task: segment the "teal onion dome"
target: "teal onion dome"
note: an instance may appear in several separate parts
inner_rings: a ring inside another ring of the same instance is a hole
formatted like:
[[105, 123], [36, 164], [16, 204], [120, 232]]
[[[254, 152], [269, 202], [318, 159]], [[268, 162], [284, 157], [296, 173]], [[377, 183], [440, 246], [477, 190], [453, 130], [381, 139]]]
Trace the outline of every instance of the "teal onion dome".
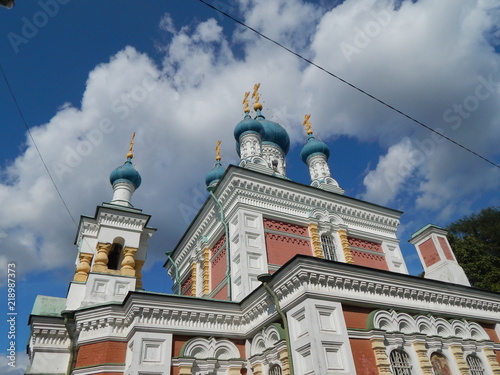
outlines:
[[330, 155], [330, 151], [327, 145], [323, 142], [318, 140], [311, 134], [310, 134], [308, 139], [301, 151], [300, 156], [303, 162], [307, 164], [307, 160], [312, 156], [318, 154], [322, 154], [328, 159]]
[[285, 155], [288, 153], [290, 146], [290, 139], [288, 134], [286, 130], [282, 126], [275, 122], [268, 120], [261, 114], [259, 109], [257, 113], [256, 119], [263, 125], [264, 129], [264, 134], [262, 138], [262, 143], [270, 143], [278, 146], [283, 151]]
[[215, 164], [213, 168], [210, 172], [208, 172], [205, 178], [205, 182], [207, 187], [217, 182], [221, 179], [225, 172], [225, 168], [222, 165], [220, 160], [216, 160]]
[[264, 133], [264, 128], [261, 122], [251, 118], [251, 116], [246, 112], [244, 119], [238, 123], [234, 130], [234, 137], [237, 142], [239, 142], [241, 136], [249, 132], [256, 133], [262, 137]]
[[132, 160], [129, 156], [124, 164], [118, 167], [110, 173], [110, 183], [113, 185], [119, 182], [125, 182], [130, 183], [137, 189], [141, 184], [142, 179], [139, 173], [132, 164]]

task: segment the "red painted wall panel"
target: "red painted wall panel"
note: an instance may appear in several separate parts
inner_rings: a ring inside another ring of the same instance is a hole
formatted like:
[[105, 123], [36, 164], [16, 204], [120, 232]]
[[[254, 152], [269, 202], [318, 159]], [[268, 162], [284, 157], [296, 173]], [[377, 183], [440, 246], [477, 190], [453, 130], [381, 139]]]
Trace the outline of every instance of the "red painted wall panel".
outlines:
[[448, 244], [446, 239], [442, 237], [438, 237], [438, 240], [446, 258], [446, 259], [454, 261], [455, 260], [453, 256], [452, 252]]
[[440, 260], [440, 258], [437, 250], [431, 238], [428, 239], [421, 244], [419, 246], [420, 251], [424, 260], [426, 267], [428, 267], [434, 264]]

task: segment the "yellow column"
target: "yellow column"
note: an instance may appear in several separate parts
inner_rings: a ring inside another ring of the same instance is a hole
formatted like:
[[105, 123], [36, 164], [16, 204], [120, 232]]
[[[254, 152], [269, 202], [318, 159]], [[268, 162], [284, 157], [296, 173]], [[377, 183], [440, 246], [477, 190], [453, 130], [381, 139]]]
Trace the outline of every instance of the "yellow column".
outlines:
[[376, 361], [376, 365], [378, 369], [379, 375], [391, 375], [390, 364], [386, 354], [386, 348], [384, 344], [384, 338], [371, 338], [372, 347], [374, 351]]
[[342, 229], [338, 231], [340, 238], [346, 262], [347, 263], [354, 264], [354, 262], [351, 250], [349, 244], [346, 230]]
[[279, 354], [279, 358], [281, 362], [282, 366], [282, 374], [285, 375], [289, 375], [290, 373], [290, 368], [288, 352], [286, 348], [284, 349], [283, 349], [277, 354]]
[[203, 295], [206, 295], [210, 293], [210, 276], [209, 272], [210, 268], [210, 250], [207, 246], [204, 250], [203, 257]]
[[191, 267], [192, 271], [191, 275], [192, 279], [191, 292], [191, 296], [197, 296], [197, 264], [194, 260]]
[[[257, 363], [252, 369], [253, 375], [262, 375], [262, 365], [261, 363]], [[284, 371], [283, 374], [284, 375], [285, 375]]]
[[95, 262], [92, 268], [92, 271], [97, 272], [104, 272], [108, 270], [107, 263], [108, 265], [108, 255], [109, 251], [111, 248], [111, 244], [109, 243], [98, 243], [97, 246], [97, 253], [96, 257]]
[[483, 352], [484, 352], [490, 366], [494, 375], [500, 375], [500, 365], [497, 360], [496, 355], [493, 349], [491, 348], [483, 348]]
[[75, 270], [74, 281], [85, 282], [86, 282], [91, 268], [90, 265], [91, 259], [92, 261], [93, 254], [85, 253], [80, 253], [79, 258], [79, 263]]
[[179, 368], [179, 375], [192, 375], [192, 365], [181, 365]]
[[459, 371], [461, 375], [470, 375], [470, 370], [468, 365], [464, 357], [464, 354], [461, 345], [454, 344], [456, 345], [450, 345], [450, 348], [455, 358]]
[[135, 253], [137, 252], [137, 248], [128, 247], [124, 247], [123, 252], [124, 256], [121, 265], [120, 274], [126, 276], [136, 276], [135, 267]]
[[310, 234], [313, 251], [314, 256], [320, 258], [324, 258], [324, 256], [321, 244], [321, 240], [319, 234], [318, 228], [318, 224], [314, 223], [310, 223], [309, 226], [309, 232]]
[[427, 350], [425, 346], [425, 342], [419, 341], [415, 341], [414, 343], [413, 341], [413, 346], [417, 354], [420, 366], [424, 375], [432, 375], [434, 374], [432, 366], [429, 359], [427, 355]]
[[239, 367], [230, 367], [228, 371], [228, 375], [241, 375], [241, 366], [237, 366]]
[[136, 289], [142, 289], [142, 268], [144, 264], [144, 261], [140, 260], [135, 260], [135, 269], [136, 285]]

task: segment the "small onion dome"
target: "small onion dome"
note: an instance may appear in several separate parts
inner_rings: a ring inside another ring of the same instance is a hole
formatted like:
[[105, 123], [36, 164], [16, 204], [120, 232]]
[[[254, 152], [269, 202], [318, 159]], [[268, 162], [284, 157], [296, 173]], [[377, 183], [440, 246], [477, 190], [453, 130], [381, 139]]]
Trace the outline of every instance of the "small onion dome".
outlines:
[[221, 179], [225, 172], [225, 168], [222, 165], [220, 160], [216, 160], [215, 164], [213, 168], [210, 172], [208, 172], [205, 178], [205, 182], [207, 187], [216, 183]]
[[113, 185], [119, 182], [126, 182], [130, 183], [137, 189], [141, 184], [142, 179], [139, 173], [132, 164], [132, 157], [128, 157], [124, 164], [118, 167], [110, 173], [110, 183]]
[[234, 130], [234, 137], [237, 142], [239, 142], [241, 136], [248, 132], [257, 133], [262, 137], [264, 133], [264, 128], [261, 122], [251, 118], [251, 116], [246, 112], [243, 120], [238, 123]]
[[321, 154], [325, 155], [326, 159], [328, 159], [330, 155], [330, 151], [327, 145], [324, 142], [317, 140], [311, 133], [306, 143], [302, 149], [300, 155], [303, 162], [307, 164], [307, 160], [312, 156], [317, 154]]
[[275, 122], [268, 120], [267, 121], [258, 109], [256, 119], [264, 126], [264, 135], [262, 139], [262, 143], [271, 143], [277, 145], [283, 151], [285, 155], [288, 153], [290, 145], [290, 139], [288, 134], [286, 130], [282, 126]]

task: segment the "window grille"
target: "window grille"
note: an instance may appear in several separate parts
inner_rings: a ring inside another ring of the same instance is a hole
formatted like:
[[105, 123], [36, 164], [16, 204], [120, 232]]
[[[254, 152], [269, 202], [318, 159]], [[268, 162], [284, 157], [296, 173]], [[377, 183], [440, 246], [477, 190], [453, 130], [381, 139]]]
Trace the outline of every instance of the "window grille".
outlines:
[[269, 369], [269, 375], [282, 375], [282, 370], [280, 366], [276, 364], [272, 365], [271, 365]]
[[325, 259], [332, 260], [336, 260], [335, 249], [335, 244], [334, 244], [332, 236], [328, 234], [324, 234], [320, 236], [322, 249]]
[[390, 353], [390, 359], [392, 371], [394, 375], [413, 375], [412, 369], [412, 365], [410, 363], [410, 359], [408, 354], [404, 350], [396, 349]]
[[480, 359], [475, 355], [471, 355], [466, 356], [467, 363], [469, 366], [471, 375], [483, 375], [484, 373], [484, 368]]

